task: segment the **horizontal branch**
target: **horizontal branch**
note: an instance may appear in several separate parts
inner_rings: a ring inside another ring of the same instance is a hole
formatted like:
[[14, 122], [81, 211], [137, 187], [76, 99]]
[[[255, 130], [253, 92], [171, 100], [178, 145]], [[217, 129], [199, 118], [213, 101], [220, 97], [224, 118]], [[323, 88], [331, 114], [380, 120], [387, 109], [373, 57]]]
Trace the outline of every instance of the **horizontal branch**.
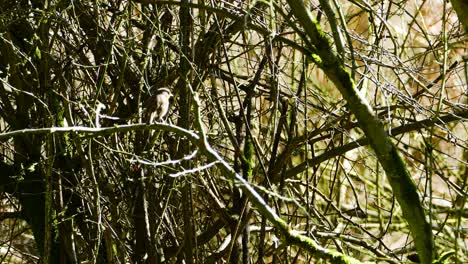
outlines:
[[6, 139], [20, 136], [24, 136], [42, 134], [57, 134], [76, 133], [84, 135], [91, 135], [100, 136], [109, 134], [127, 132], [131, 131], [146, 130], [163, 130], [176, 133], [181, 136], [185, 136], [191, 140], [198, 140], [199, 138], [198, 134], [192, 131], [176, 126], [163, 123], [155, 123], [153, 124], [138, 124], [122, 125], [118, 125], [111, 127], [94, 128], [88, 127], [79, 126], [69, 127], [60, 127], [38, 128], [22, 129], [4, 133], [0, 133], [0, 139]]
[[[286, 178], [291, 178], [298, 174], [304, 172], [308, 167], [312, 167], [332, 158], [342, 155], [351, 150], [368, 145], [370, 141], [365, 137], [346, 144], [339, 147], [333, 148], [318, 156], [312, 158], [300, 164], [293, 168], [289, 169], [286, 173]], [[450, 114], [442, 116], [438, 118], [431, 118], [422, 120], [396, 127], [391, 129], [391, 136], [395, 136], [409, 132], [430, 127], [431, 126], [439, 124], [443, 124], [456, 121], [466, 121], [468, 118], [468, 110], [466, 110], [456, 114]]]
[[81, 127], [58, 127], [27, 129], [18, 130], [0, 134], [0, 139], [7, 139], [19, 136], [23, 136], [36, 135], [40, 134], [45, 135], [73, 133], [78, 133], [84, 135], [101, 136], [114, 133], [119, 133], [131, 131], [157, 129], [173, 132], [181, 136], [185, 136], [205, 154], [209, 161], [213, 163], [218, 163], [223, 171], [235, 180], [236, 184], [245, 192], [254, 206], [285, 236], [286, 240], [303, 248], [315, 254], [321, 258], [332, 260], [336, 263], [360, 263], [358, 260], [344, 255], [336, 251], [324, 248], [319, 245], [312, 239], [302, 235], [290, 229], [286, 222], [278, 215], [274, 211], [247, 181], [232, 168], [209, 144], [206, 138], [200, 136], [195, 132], [181, 128], [177, 126], [160, 123], [156, 123], [151, 125], [145, 124], [121, 125], [120, 126], [99, 128]]

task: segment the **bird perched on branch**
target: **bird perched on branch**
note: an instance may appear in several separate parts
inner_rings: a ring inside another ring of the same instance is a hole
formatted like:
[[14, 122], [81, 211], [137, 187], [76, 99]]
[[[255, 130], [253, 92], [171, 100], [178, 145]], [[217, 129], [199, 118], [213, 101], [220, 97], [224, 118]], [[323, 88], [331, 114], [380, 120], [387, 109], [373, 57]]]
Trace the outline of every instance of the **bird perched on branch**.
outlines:
[[169, 109], [170, 99], [173, 95], [168, 87], [159, 88], [153, 89], [152, 94], [147, 100], [144, 105], [144, 107], [146, 110], [146, 116], [149, 117], [149, 123], [153, 123], [155, 121], [162, 122], [164, 117], [167, 113]]

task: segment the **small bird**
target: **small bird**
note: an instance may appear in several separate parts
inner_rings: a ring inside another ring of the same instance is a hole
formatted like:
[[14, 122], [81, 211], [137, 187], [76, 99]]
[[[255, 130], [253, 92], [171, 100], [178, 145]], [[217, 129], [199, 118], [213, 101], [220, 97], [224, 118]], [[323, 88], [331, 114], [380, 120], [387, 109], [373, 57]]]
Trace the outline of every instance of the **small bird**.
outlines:
[[149, 124], [153, 123], [153, 121], [162, 122], [164, 117], [167, 113], [169, 109], [170, 99], [173, 95], [170, 90], [170, 89], [166, 87], [157, 88], [154, 92], [148, 99], [145, 103], [146, 110], [149, 115], [150, 113]]

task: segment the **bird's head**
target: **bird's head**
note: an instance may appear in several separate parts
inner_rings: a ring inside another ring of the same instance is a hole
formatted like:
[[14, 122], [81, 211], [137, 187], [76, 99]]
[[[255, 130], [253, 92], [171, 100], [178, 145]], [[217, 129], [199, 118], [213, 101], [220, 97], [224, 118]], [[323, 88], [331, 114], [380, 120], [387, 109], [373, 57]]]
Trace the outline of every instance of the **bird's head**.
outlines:
[[155, 95], [165, 94], [169, 97], [171, 97], [174, 95], [172, 94], [170, 89], [166, 87], [161, 87], [163, 88], [157, 88], [155, 93], [157, 94]]

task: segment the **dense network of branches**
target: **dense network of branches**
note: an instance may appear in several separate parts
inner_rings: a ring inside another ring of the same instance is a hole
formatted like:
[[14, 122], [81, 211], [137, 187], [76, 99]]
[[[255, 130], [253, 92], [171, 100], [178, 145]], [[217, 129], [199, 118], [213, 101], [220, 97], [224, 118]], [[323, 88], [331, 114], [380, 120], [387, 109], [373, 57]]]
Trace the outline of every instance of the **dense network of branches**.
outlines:
[[[330, 63], [323, 54], [334, 54], [359, 93], [367, 102], [406, 165], [406, 170], [414, 181], [426, 218], [434, 236], [435, 258], [444, 255], [459, 263], [468, 261], [466, 223], [467, 211], [468, 107], [467, 88], [466, 35], [451, 4], [445, 1], [304, 1], [307, 10], [322, 29], [331, 49], [311, 37], [294, 11], [293, 1], [206, 1], [121, 0], [117, 1], [35, 1], [13, 0], [0, 3], [0, 145], [1, 227], [0, 262], [21, 263], [105, 263], [313, 263], [319, 259], [348, 258], [354, 261], [386, 261], [393, 264], [417, 258], [416, 237], [412, 235], [388, 177], [359, 119], [353, 113], [354, 105], [346, 100], [326, 70]], [[168, 115], [162, 124], [149, 124], [148, 112], [154, 109], [154, 90], [159, 87], [169, 87], [174, 95]]]

